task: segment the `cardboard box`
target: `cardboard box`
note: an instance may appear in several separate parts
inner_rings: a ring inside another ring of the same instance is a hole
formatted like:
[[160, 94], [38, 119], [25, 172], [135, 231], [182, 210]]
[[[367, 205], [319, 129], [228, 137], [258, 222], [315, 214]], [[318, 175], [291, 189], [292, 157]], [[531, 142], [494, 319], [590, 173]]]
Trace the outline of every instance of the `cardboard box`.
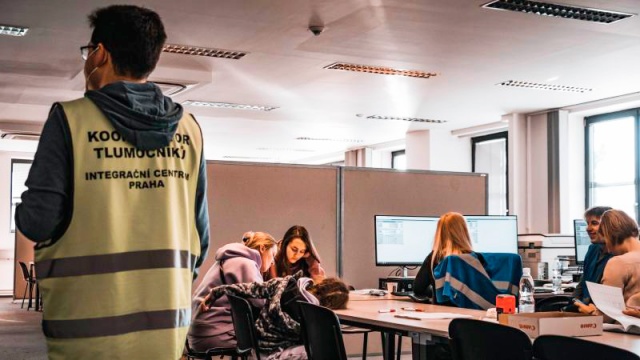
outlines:
[[540, 335], [547, 335], [551, 334], [555, 335], [572, 336], [587, 336], [602, 335], [603, 330], [602, 326], [603, 322], [603, 317], [576, 313], [558, 312], [542, 312], [538, 313], [508, 314], [501, 314], [498, 321], [502, 324], [514, 327], [519, 329], [526, 333], [529, 337], [534, 338]]

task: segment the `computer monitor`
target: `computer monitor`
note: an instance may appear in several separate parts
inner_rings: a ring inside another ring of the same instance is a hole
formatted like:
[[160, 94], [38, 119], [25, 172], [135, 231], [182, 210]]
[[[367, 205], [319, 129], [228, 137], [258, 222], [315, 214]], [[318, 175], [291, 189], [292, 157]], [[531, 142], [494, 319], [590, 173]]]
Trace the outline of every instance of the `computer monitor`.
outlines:
[[473, 249], [477, 252], [498, 253], [509, 253], [518, 254], [518, 238], [517, 217], [513, 215], [502, 216], [498, 215], [478, 215], [480, 216], [465, 215]]
[[574, 222], [574, 234], [575, 250], [576, 264], [583, 264], [584, 259], [590, 245], [591, 245], [591, 241], [589, 236], [587, 232], [587, 222], [581, 219], [575, 219]]
[[432, 249], [434, 236], [439, 217], [401, 216], [377, 215], [374, 217], [375, 227], [375, 252], [376, 266], [418, 266], [422, 265], [426, 257]]

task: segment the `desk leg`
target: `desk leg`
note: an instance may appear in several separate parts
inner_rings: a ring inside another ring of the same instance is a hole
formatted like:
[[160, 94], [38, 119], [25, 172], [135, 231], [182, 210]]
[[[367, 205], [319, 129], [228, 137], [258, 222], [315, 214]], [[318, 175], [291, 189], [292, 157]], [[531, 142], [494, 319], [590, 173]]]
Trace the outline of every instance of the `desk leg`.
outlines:
[[433, 346], [427, 346], [433, 344], [432, 337], [430, 334], [427, 334], [411, 332], [410, 335], [412, 339], [412, 360], [422, 360], [433, 359]]
[[35, 285], [36, 289], [35, 304], [35, 311], [39, 311], [40, 309], [40, 292], [38, 283], [36, 281]]
[[395, 356], [395, 332], [381, 332], [383, 353], [383, 360], [394, 360]]

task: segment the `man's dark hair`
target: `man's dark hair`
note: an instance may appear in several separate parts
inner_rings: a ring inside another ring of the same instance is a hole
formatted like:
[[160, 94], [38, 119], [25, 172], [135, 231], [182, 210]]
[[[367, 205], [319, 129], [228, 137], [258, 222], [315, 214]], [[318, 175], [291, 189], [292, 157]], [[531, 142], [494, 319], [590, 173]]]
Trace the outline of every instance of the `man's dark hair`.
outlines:
[[601, 218], [605, 211], [613, 209], [611, 207], [605, 206], [596, 206], [586, 210], [584, 215], [585, 219], [588, 217], [593, 216], [599, 218]]
[[158, 14], [151, 10], [131, 5], [115, 5], [95, 10], [88, 18], [93, 31], [90, 42], [94, 45], [101, 43], [110, 52], [116, 74], [139, 79], [145, 78], [154, 70], [159, 58], [166, 36], [162, 22]]

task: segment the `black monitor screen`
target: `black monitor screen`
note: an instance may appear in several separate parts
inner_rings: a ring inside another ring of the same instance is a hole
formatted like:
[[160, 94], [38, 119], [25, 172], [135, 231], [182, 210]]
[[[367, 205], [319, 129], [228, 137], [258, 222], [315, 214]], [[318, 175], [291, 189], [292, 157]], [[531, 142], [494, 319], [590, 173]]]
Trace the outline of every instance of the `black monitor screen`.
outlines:
[[403, 266], [422, 265], [426, 257], [432, 249], [434, 236], [439, 217], [397, 216], [375, 215], [375, 240], [376, 266], [383, 266], [389, 265], [398, 266]]
[[587, 232], [587, 225], [586, 221], [579, 219], [581, 220], [574, 220], [574, 231], [575, 251], [576, 261], [578, 264], [582, 264], [591, 242], [590, 238]]

